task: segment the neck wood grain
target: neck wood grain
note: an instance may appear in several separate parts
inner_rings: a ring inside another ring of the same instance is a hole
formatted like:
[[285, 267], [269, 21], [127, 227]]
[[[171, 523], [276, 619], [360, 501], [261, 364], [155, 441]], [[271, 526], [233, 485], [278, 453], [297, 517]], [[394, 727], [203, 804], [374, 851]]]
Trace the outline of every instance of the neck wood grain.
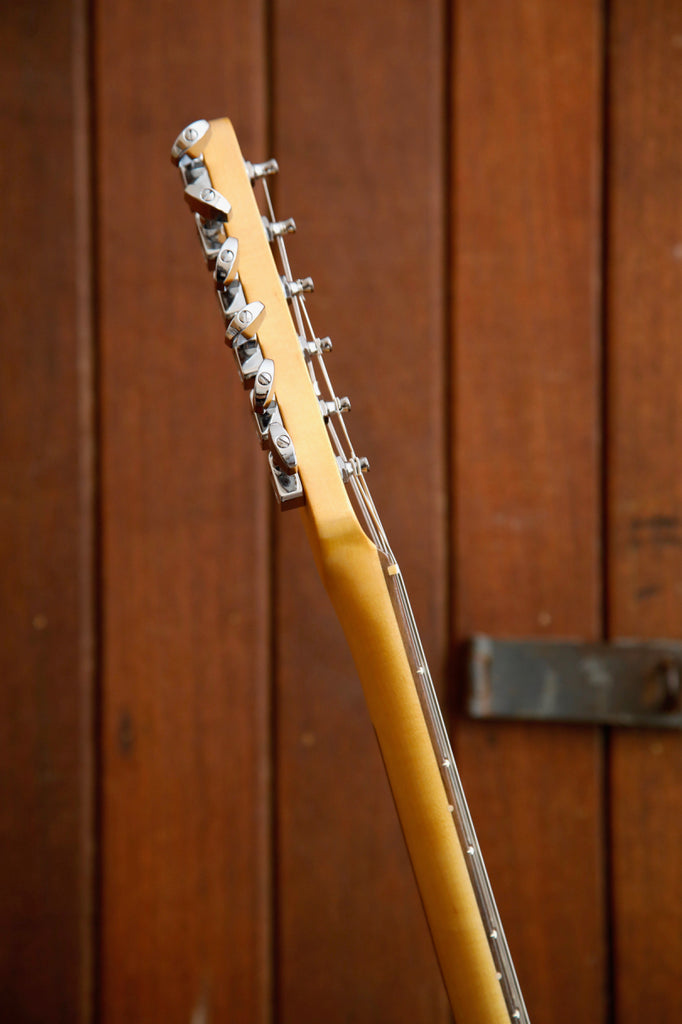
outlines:
[[509, 1017], [441, 777], [413, 678], [412, 672], [377, 550], [362, 531], [344, 531], [321, 539], [303, 508], [317, 563], [354, 657], [380, 747], [446, 987], [457, 1024], [509, 1024]]

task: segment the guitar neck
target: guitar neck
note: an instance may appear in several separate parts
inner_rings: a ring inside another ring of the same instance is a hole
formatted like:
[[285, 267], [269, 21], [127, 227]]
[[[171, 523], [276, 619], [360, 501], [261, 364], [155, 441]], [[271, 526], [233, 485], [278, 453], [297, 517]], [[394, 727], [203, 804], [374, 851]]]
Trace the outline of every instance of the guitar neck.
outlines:
[[458, 1024], [507, 1024], [511, 1021], [528, 1022], [528, 1018], [421, 645], [399, 567], [362, 534], [353, 537], [346, 533], [327, 539], [326, 550], [318, 552], [324, 581], [352, 651], [380, 747], [454, 1016]]
[[[310, 278], [293, 280], [283, 236], [293, 229], [293, 220], [277, 221], [264, 177], [278, 169], [275, 160], [256, 165], [244, 161], [229, 120], [192, 122], [178, 137], [173, 147], [206, 260], [213, 275], [226, 326], [226, 343], [232, 348], [240, 378], [251, 394], [251, 406], [262, 448], [266, 449], [274, 489], [282, 508], [300, 507], [316, 561], [353, 653], [381, 750], [443, 975], [457, 1024], [528, 1024], [528, 1019], [403, 582], [364, 479], [367, 460], [356, 457], [343, 418], [349, 402], [335, 394], [323, 359], [331, 342], [314, 334], [303, 295], [313, 287]], [[264, 215], [256, 204], [252, 185], [262, 177]], [[270, 246], [276, 245], [277, 265]]]

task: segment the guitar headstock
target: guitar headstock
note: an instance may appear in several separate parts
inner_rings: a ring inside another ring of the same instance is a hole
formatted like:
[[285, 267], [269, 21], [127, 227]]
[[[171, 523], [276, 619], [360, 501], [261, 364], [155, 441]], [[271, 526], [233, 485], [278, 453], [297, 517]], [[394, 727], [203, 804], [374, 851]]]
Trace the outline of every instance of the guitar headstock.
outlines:
[[[318, 540], [343, 532], [363, 530], [348, 498], [347, 485], [360, 495], [366, 489], [362, 476], [369, 463], [354, 454], [343, 419], [351, 404], [334, 393], [323, 357], [331, 348], [331, 339], [317, 336], [312, 328], [304, 297], [314, 288], [311, 278], [293, 278], [283, 238], [296, 229], [292, 219], [276, 220], [266, 179], [279, 170], [275, 159], [255, 164], [243, 158], [230, 120], [197, 120], [184, 129], [173, 144], [172, 159], [179, 167], [185, 188], [185, 199], [193, 213], [204, 257], [212, 275], [225, 324], [225, 343], [232, 348], [240, 378], [249, 393], [259, 443], [266, 450], [275, 493], [282, 508], [306, 506], [306, 517]], [[254, 190], [261, 189], [262, 214]]]

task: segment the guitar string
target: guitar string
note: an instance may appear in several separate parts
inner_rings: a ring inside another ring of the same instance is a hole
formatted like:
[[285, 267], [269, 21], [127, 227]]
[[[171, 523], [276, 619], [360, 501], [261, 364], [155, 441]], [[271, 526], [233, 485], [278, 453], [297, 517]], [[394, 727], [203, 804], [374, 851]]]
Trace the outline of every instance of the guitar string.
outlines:
[[[370, 536], [378, 550], [384, 554], [393, 570], [388, 578], [393, 585], [415, 670], [415, 682], [430, 733], [435, 756], [438, 760], [449, 805], [460, 840], [496, 967], [497, 974], [511, 1019], [518, 1024], [529, 1024], [529, 1019], [462, 785], [405, 584], [358, 460], [309, 315], [304, 294], [291, 296], [291, 307], [302, 347], [312, 342], [316, 348], [314, 357], [307, 360], [308, 369], [318, 397], [322, 397], [318, 373], [322, 379], [329, 399], [336, 407], [338, 414], [326, 417], [328, 431], [334, 452], [345, 464], [350, 463], [354, 470], [347, 480]], [[277, 246], [285, 281], [294, 283], [284, 239], [278, 235]], [[267, 181], [263, 177], [262, 182], [269, 219], [274, 223], [276, 219]], [[343, 438], [339, 436], [338, 424]]]

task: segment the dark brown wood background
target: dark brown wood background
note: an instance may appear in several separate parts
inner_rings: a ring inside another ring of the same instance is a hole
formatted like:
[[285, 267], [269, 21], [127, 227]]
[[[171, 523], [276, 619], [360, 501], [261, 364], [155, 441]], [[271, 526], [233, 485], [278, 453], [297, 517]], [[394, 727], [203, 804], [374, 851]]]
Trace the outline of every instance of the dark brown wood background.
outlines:
[[290, 250], [297, 272], [315, 276], [314, 320], [336, 343], [330, 363], [338, 390], [351, 395], [355, 442], [373, 464], [370, 483], [403, 568], [452, 722], [456, 751], [534, 1024], [636, 1024], [682, 1017], [682, 737], [669, 733], [466, 723], [456, 713], [458, 643], [476, 630], [507, 636], [680, 637], [682, 630], [682, 6], [675, 0], [522, 0], [400, 0], [383, 4], [280, 0], [194, 4], [71, 1], [2, 6], [2, 276], [0, 775], [0, 1019], [31, 1024], [218, 1024], [447, 1024], [449, 1014], [358, 682], [309, 556], [298, 516], [275, 514], [241, 388], [221, 342], [221, 324], [168, 154], [174, 135], [194, 117], [231, 115], [248, 157], [278, 156], [278, 211], [300, 225]]

